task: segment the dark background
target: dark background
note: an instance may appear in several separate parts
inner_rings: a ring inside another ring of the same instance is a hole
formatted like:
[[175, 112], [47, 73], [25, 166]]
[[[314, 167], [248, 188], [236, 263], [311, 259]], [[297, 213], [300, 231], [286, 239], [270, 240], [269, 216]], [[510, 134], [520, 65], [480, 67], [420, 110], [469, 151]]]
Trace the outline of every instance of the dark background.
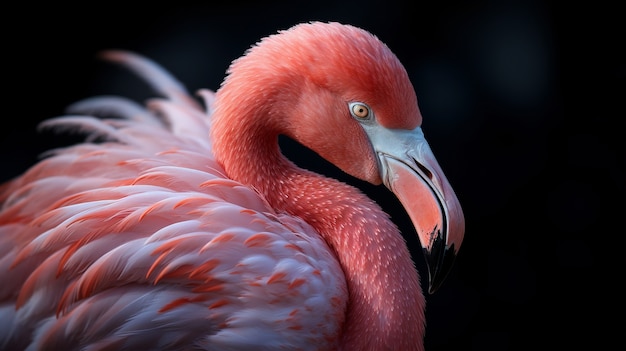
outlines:
[[[542, 1], [446, 1], [410, 2], [396, 1], [271, 1], [259, 3], [235, 0], [219, 5], [190, 6], [164, 2], [143, 7], [127, 4], [86, 3], [81, 7], [19, 5], [3, 15], [3, 125], [0, 135], [1, 182], [19, 174], [36, 161], [38, 154], [51, 147], [76, 140], [34, 131], [38, 122], [62, 114], [68, 104], [95, 94], [120, 94], [143, 100], [151, 96], [145, 85], [132, 76], [94, 58], [99, 50], [114, 48], [134, 50], [156, 60], [178, 77], [192, 92], [200, 88], [217, 89], [229, 63], [260, 38], [305, 20], [342, 21], [367, 29], [388, 44], [404, 64], [414, 84], [424, 119], [423, 130], [464, 208], [467, 225], [465, 241], [451, 275], [436, 294], [427, 296], [427, 350], [519, 350], [544, 348], [573, 349], [601, 349], [616, 342], [624, 346], [623, 296], [624, 260], [624, 112], [616, 103], [624, 99], [625, 62], [618, 56], [625, 34], [614, 15], [617, 10], [596, 4], [566, 5]], [[291, 142], [281, 141], [286, 153], [301, 165], [361, 187], [387, 210], [405, 233], [412, 250], [417, 246], [408, 218], [390, 191], [358, 182]], [[427, 274], [419, 249], [412, 253], [423, 277]]]

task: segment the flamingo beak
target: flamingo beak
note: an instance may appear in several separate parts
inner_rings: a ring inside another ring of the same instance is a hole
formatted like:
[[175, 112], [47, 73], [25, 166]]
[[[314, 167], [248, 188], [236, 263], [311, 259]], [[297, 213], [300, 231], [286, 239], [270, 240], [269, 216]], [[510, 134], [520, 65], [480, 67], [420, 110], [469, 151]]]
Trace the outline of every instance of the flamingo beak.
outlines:
[[441, 285], [450, 271], [463, 239], [465, 227], [464, 216], [458, 199], [436, 160], [419, 126], [413, 130], [390, 130], [377, 126], [376, 138], [372, 138], [372, 144], [378, 155], [381, 177], [384, 183], [398, 198], [404, 207], [415, 228], [424, 252], [429, 272], [429, 293], [434, 293]]

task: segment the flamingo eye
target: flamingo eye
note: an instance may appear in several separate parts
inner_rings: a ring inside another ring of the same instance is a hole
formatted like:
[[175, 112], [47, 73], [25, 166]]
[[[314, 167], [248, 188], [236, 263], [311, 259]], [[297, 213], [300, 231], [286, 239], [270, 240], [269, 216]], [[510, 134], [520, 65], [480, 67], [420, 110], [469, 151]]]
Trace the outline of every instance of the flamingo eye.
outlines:
[[366, 105], [362, 103], [356, 102], [352, 102], [354, 103], [350, 103], [349, 108], [350, 106], [350, 111], [353, 117], [360, 120], [367, 119], [371, 116], [370, 108]]

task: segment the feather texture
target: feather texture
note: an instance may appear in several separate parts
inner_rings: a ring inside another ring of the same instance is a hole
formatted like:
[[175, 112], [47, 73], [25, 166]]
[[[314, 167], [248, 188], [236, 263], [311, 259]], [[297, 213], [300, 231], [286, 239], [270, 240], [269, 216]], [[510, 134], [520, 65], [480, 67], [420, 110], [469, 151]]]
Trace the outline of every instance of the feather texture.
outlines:
[[[71, 112], [112, 114], [102, 119], [85, 116], [64, 116], [42, 123], [42, 128], [77, 129], [88, 135], [87, 143], [52, 151], [46, 159], [11, 184], [12, 192], [1, 192], [0, 246], [4, 251], [0, 263], [0, 271], [6, 272], [0, 292], [0, 346], [4, 349], [72, 349], [78, 345], [84, 350], [154, 348], [187, 349], [190, 344], [202, 348], [241, 349], [254, 345], [260, 349], [292, 348], [323, 349], [336, 341], [346, 306], [343, 272], [325, 244], [305, 221], [275, 212], [257, 192], [225, 177], [225, 171], [214, 161], [207, 138], [211, 117], [195, 102], [157, 66], [132, 55], [131, 66], [144, 75], [157, 74], [152, 86], [176, 99], [153, 99], [146, 109], [117, 97], [92, 98], [71, 106]], [[212, 92], [205, 91], [200, 95], [211, 102]], [[292, 330], [308, 331], [293, 335]], [[88, 143], [95, 140], [107, 140], [102, 143]], [[29, 343], [26, 336], [35, 335]]]

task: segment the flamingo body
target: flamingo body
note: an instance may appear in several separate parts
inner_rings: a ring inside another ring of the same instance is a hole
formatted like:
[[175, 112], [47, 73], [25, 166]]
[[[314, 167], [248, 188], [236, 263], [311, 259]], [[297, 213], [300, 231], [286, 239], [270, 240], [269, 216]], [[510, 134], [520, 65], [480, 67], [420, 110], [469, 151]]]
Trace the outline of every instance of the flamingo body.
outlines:
[[[5, 194], [0, 236], [3, 253], [0, 265], [5, 283], [0, 286], [0, 300], [4, 301], [0, 313], [0, 339], [17, 349], [25, 347], [68, 350], [87, 341], [91, 347], [177, 349], [204, 342], [207, 348], [239, 349], [256, 345], [278, 348], [324, 349], [336, 342], [347, 298], [342, 270], [324, 242], [307, 223], [298, 218], [275, 212], [257, 192], [225, 177], [224, 172], [210, 156], [210, 150], [157, 126], [147, 128], [142, 124], [132, 123], [114, 132], [127, 143], [85, 144], [66, 149], [40, 163], [11, 186], [18, 191]], [[185, 121], [197, 124], [195, 130], [206, 130], [206, 119]], [[96, 127], [107, 129], [112, 120], [92, 120]], [[32, 344], [24, 343], [29, 335], [37, 335]], [[191, 114], [178, 114], [176, 118], [188, 118]], [[40, 209], [48, 209], [42, 217]]]
[[[153, 61], [124, 51], [106, 51], [104, 58], [125, 65], [148, 81], [160, 97], [143, 106], [120, 97], [94, 97], [70, 106], [68, 115], [44, 122], [42, 127], [80, 129], [89, 135], [84, 143], [48, 152], [47, 157], [20, 176], [0, 186], [0, 273], [0, 348], [14, 350], [133, 350], [138, 349], [197, 350], [368, 350], [423, 350], [424, 302], [418, 275], [402, 236], [384, 211], [354, 187], [297, 167], [281, 154], [276, 139], [282, 133], [302, 142], [350, 174], [375, 184], [384, 183], [399, 196], [415, 223], [427, 257], [437, 264], [429, 271], [437, 286], [463, 236], [463, 218], [456, 198], [423, 139], [420, 114], [408, 76], [391, 51], [372, 35], [353, 26], [317, 22], [300, 25], [264, 39], [232, 65], [219, 91], [199, 90], [203, 104], [198, 103], [177, 80]], [[412, 150], [407, 157], [396, 155], [395, 147], [380, 146], [378, 140], [405, 139], [397, 144]], [[413, 165], [423, 159], [426, 166]]]

